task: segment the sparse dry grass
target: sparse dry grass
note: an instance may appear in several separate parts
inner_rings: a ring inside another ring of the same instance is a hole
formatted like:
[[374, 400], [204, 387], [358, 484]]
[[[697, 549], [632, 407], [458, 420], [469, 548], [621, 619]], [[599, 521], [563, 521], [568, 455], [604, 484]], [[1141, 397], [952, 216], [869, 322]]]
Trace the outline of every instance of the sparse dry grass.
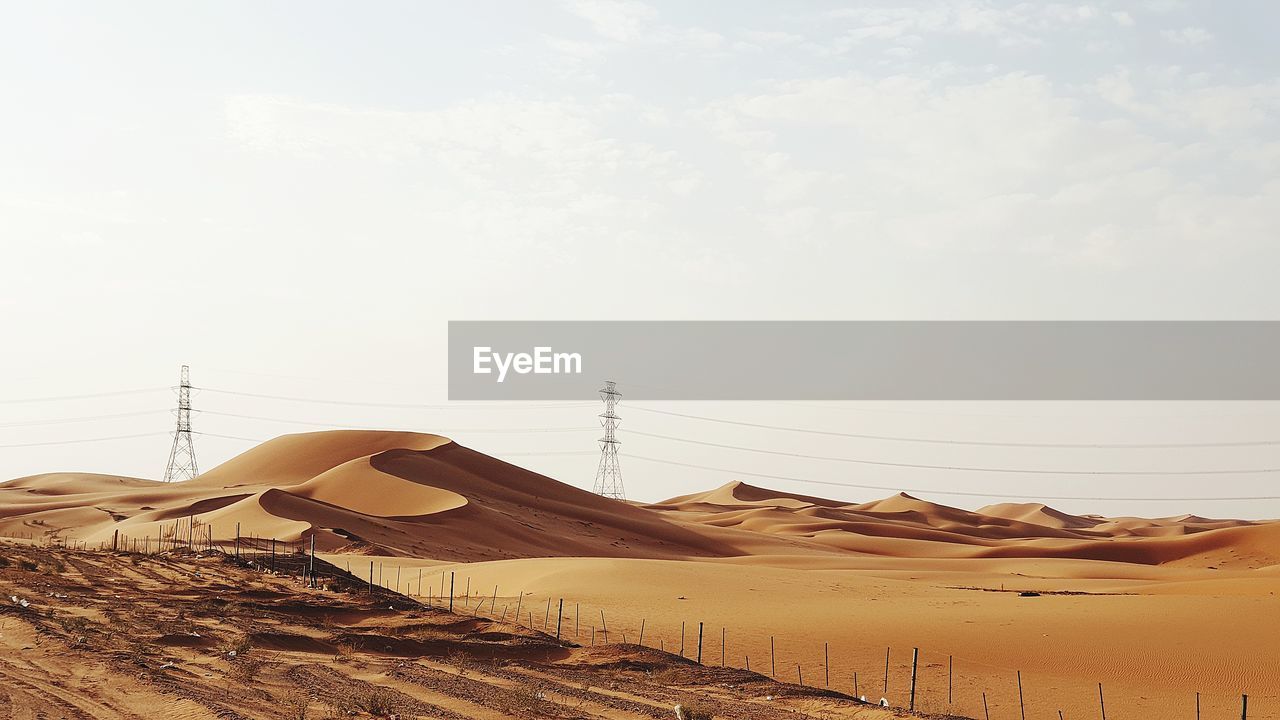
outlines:
[[[499, 717], [565, 719], [588, 716], [611, 717], [611, 711], [670, 718], [678, 700], [688, 720], [732, 717], [736, 720], [777, 720], [785, 715], [754, 702], [761, 689], [731, 688], [703, 677], [706, 671], [674, 658], [644, 657], [645, 672], [629, 659], [610, 668], [573, 663], [572, 651], [541, 635], [494, 623], [488, 627], [429, 610], [387, 614], [385, 600], [363, 594], [297, 592], [287, 578], [264, 576], [219, 556], [149, 557], [141, 571], [130, 568], [130, 555], [54, 550], [31, 550], [23, 556], [41, 570], [56, 566], [44, 556], [61, 552], [74, 573], [31, 575], [12, 566], [0, 569], [0, 583], [41, 603], [30, 610], [8, 609], [13, 622], [23, 622], [46, 638], [34, 652], [72, 672], [77, 666], [107, 668], [113, 683], [130, 690], [112, 696], [117, 704], [124, 697], [161, 693], [203, 706], [214, 716], [273, 717], [296, 720], [394, 716], [468, 720], [467, 702]], [[375, 641], [379, 638], [412, 638], [424, 643], [423, 660], [404, 656], [404, 648]], [[61, 692], [51, 689], [45, 714], [65, 713]], [[86, 717], [107, 700], [85, 685]], [[334, 650], [317, 648], [318, 617], [322, 622]], [[274, 638], [254, 648], [254, 633], [270, 634]], [[620, 697], [610, 691], [623, 689], [638, 698]], [[831, 717], [855, 717], [859, 707]], [[701, 690], [709, 683], [717, 686], [709, 695]], [[0, 684], [7, 679], [0, 665]]]
[[347, 663], [352, 661], [355, 657], [356, 651], [356, 644], [350, 640], [342, 640], [335, 643], [336, 653], [334, 661], [340, 663]]
[[295, 689], [290, 691], [282, 698], [281, 707], [286, 720], [307, 720], [312, 701], [309, 693], [302, 689]]
[[248, 685], [256, 681], [265, 664], [263, 660], [256, 658], [238, 657], [228, 662], [227, 678], [243, 685]]
[[696, 699], [689, 697], [682, 697], [680, 702], [675, 706], [675, 715], [678, 720], [714, 720], [714, 716], [709, 709], [705, 707]]
[[403, 703], [399, 694], [388, 688], [372, 685], [357, 687], [351, 695], [351, 707], [346, 708], [348, 715], [351, 709], [365, 712], [378, 717], [388, 716], [397, 713]]

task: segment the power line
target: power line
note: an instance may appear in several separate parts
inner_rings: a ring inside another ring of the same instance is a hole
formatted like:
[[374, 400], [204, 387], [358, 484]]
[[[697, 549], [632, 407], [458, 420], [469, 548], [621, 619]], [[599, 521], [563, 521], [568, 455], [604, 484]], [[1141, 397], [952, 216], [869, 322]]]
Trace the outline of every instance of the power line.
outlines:
[[1098, 501], [1175, 501], [1183, 502], [1204, 501], [1251, 501], [1280, 500], [1280, 496], [1214, 497], [1129, 497], [1020, 495], [1005, 493], [984, 493], [931, 489], [907, 488], [892, 486], [879, 486], [818, 480], [729, 469], [635, 455], [627, 453], [626, 458], [669, 465], [745, 476], [837, 487], [880, 491], [990, 498], [1042, 501], [1048, 500], [1059, 501], [1069, 500]]
[[47, 446], [99, 442], [169, 435], [165, 432], [151, 432], [138, 434], [70, 440], [23, 443], [0, 445], [0, 448], [15, 448], [24, 447]]
[[[365, 430], [388, 430], [386, 427], [343, 424], [322, 423], [231, 413], [212, 411], [197, 411], [202, 415], [206, 415], [263, 421], [278, 423], [342, 429]], [[469, 428], [465, 429], [449, 428], [447, 432], [494, 433], [498, 434], [507, 433], [534, 433], [575, 432], [596, 431], [598, 427], [586, 426], [579, 427], [523, 428], [488, 429], [484, 428]]]
[[[881, 408], [849, 407], [844, 403], [857, 401], [837, 401], [828, 403], [796, 401], [776, 401], [787, 405], [868, 414], [912, 415], [934, 417], [959, 417], [1059, 420], [1087, 420], [1091, 417], [1065, 414], [1033, 413], [965, 412], [945, 410], [916, 410], [897, 408]], [[1107, 419], [1132, 420], [1165, 419], [1233, 419], [1260, 418], [1275, 420], [1280, 417], [1273, 413], [1195, 413], [1164, 414], [1106, 414]], [[1093, 404], [1116, 403], [1127, 403], [1131, 401], [1046, 401], [1056, 403], [1089, 403]], [[1231, 404], [1248, 403], [1265, 403], [1275, 405], [1276, 401], [1267, 400], [1249, 401], [1220, 401]], [[1179, 401], [1185, 403], [1201, 403], [1213, 401]], [[1163, 401], [1135, 401], [1148, 403], [1153, 402], [1167, 403]], [[1012, 401], [986, 401], [1000, 403], [1007, 403]], [[918, 401], [899, 401], [913, 404]]]
[[1071, 449], [1162, 449], [1236, 447], [1256, 447], [1280, 445], [1280, 439], [1253, 441], [1190, 443], [1061, 443], [959, 440], [851, 433], [757, 423], [681, 413], [637, 406], [629, 409], [645, 412], [723, 424], [825, 436], [843, 437], [872, 440], [956, 446], [1013, 447]]
[[166, 413], [170, 410], [144, 410], [142, 411], [67, 418], [25, 421], [0, 424], [0, 428], [23, 427], [64, 424], [130, 417]]
[[201, 431], [193, 431], [193, 434], [209, 437], [258, 443], [266, 442], [266, 440], [257, 438], [252, 438], [212, 433]]
[[1123, 475], [1130, 476], [1179, 476], [1263, 474], [1280, 472], [1280, 468], [1170, 471], [1105, 470], [1101, 471], [1031, 469], [938, 465], [867, 460], [854, 458], [824, 456], [763, 449], [703, 441], [632, 430], [631, 434], [684, 443], [741, 451], [798, 458], [900, 468], [996, 473], [1023, 474], [1103, 476]]
[[570, 402], [547, 404], [514, 403], [502, 405], [495, 403], [483, 403], [471, 405], [457, 403], [449, 404], [374, 403], [275, 395], [234, 391], [214, 388], [201, 387], [196, 389], [202, 392], [222, 394], [243, 397], [320, 404], [340, 405], [345, 406], [417, 409], [450, 410], [468, 408], [487, 409], [534, 409], [565, 408], [594, 406], [593, 402]]
[[14, 404], [73, 400], [130, 395], [146, 393], [169, 389], [168, 386], [146, 388], [107, 392], [33, 398], [11, 399], [0, 400], [0, 404]]
[[596, 451], [544, 451], [500, 452], [494, 451], [494, 456], [499, 458], [503, 457], [520, 456], [592, 456], [596, 455]]
[[[486, 451], [486, 454], [493, 452], [493, 457], [504, 456], [574, 456], [595, 455], [595, 451], [540, 451], [518, 452], [503, 452]], [[249, 442], [261, 443], [269, 441], [269, 439], [242, 437], [197, 431], [193, 430], [194, 434], [211, 437]]]

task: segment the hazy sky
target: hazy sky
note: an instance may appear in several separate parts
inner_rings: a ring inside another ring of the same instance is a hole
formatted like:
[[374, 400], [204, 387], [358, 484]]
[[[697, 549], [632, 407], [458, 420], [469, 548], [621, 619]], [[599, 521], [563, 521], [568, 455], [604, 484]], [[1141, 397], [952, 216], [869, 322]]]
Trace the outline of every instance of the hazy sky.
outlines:
[[[168, 451], [166, 437], [13, 448], [5, 446], [167, 431], [169, 391], [48, 404], [4, 400], [166, 386], [184, 361], [207, 388], [374, 402], [442, 403], [445, 321], [459, 319], [1280, 318], [1275, 272], [1280, 263], [1280, 61], [1273, 38], [1280, 11], [1274, 2], [846, 2], [278, 3], [254, 2], [8, 3], [0, 15], [0, 317], [0, 477], [71, 468], [157, 477]], [[835, 482], [1002, 493], [1129, 496], [1275, 495], [1275, 475], [1106, 479], [916, 471], [782, 458], [626, 437], [627, 426], [717, 442], [873, 460], [1010, 467], [1171, 469], [1280, 467], [1280, 447], [1191, 451], [1018, 451], [861, 442], [738, 428], [632, 411], [622, 429], [627, 451], [678, 461]], [[949, 438], [1119, 442], [1280, 439], [1280, 408], [848, 408], [751, 404], [682, 407], [685, 412], [816, 428]], [[328, 423], [441, 429], [482, 450], [591, 453], [595, 431], [469, 435], [466, 429], [591, 427], [595, 408], [404, 411], [262, 400], [204, 392], [197, 407], [229, 413]], [[735, 476], [623, 459], [631, 494], [650, 500], [722, 483]], [[1280, 515], [1280, 503], [1061, 502], [1073, 511]], [[580, 487], [591, 485], [593, 456], [511, 457]], [[258, 439], [305, 426], [204, 414], [197, 428]], [[743, 477], [761, 484], [861, 501], [887, 493]], [[206, 468], [249, 446], [245, 442], [202, 436], [197, 447]], [[973, 507], [988, 500], [931, 494], [930, 498]]]

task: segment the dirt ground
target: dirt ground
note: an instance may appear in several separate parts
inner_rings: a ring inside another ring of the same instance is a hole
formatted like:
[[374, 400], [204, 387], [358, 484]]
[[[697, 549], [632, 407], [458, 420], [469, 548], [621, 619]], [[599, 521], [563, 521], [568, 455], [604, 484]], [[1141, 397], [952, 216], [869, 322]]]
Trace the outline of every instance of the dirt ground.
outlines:
[[900, 716], [834, 692], [773, 681], [752, 671], [705, 666], [652, 648], [616, 643], [582, 647], [518, 625], [422, 605], [413, 600], [345, 578], [329, 565], [318, 589], [309, 588], [299, 575], [301, 558], [281, 559], [276, 574], [215, 552], [150, 555], [43, 548], [6, 541], [0, 551], [0, 718], [293, 718], [384, 717], [466, 719], [521, 718], [673, 718], [678, 704], [704, 717], [770, 720], [809, 718], [880, 718]]

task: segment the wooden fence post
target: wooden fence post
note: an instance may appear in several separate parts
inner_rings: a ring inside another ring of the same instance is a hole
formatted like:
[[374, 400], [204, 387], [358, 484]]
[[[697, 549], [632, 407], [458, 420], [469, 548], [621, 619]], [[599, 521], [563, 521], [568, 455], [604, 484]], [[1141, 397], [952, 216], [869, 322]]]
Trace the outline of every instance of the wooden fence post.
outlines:
[[1022, 720], [1025, 720], [1025, 709], [1023, 692], [1021, 680], [1020, 669], [1017, 673], [1017, 681], [1019, 694], [1020, 712]]
[[770, 636], [771, 658], [771, 677], [776, 678], [776, 657], [774, 636]]
[[910, 693], [910, 698], [909, 711], [914, 711], [915, 698], [916, 692], [917, 678], [918, 656], [919, 652], [918, 648], [913, 648], [912, 667]]
[[643, 646], [643, 642], [645, 627], [646, 620], [642, 617], [642, 622], [640, 627], [639, 644]]
[[887, 691], [889, 674], [890, 652], [890, 648], [886, 648], [885, 662], [884, 681], [883, 692], [887, 697]]
[[948, 657], [948, 705], [951, 705], [953, 701], [953, 658], [950, 654]]
[[722, 631], [721, 664], [720, 662], [721, 667], [725, 667], [725, 658], [726, 636], [726, 630], [722, 625]]
[[1242, 694], [1242, 714], [1241, 716], [1242, 720], [1247, 720], [1248, 694]]
[[699, 622], [698, 636], [697, 659], [697, 663], [701, 665], [702, 663], [703, 634], [703, 622]]
[[984, 716], [986, 720], [990, 720], [989, 709], [988, 710], [987, 700], [985, 692], [982, 693], [984, 712]]
[[[556, 640], [559, 641], [561, 637], [561, 624], [563, 616], [563, 597], [559, 601], [559, 606], [557, 620]], [[495, 587], [495, 598], [496, 596], [496, 585]]]
[[454, 601], [454, 572], [450, 571], [450, 581], [449, 612], [452, 613], [454, 608], [453, 609]]
[[603, 609], [600, 609], [600, 613], [602, 622], [602, 631], [604, 635], [604, 643], [608, 644], [608, 634], [607, 625], [604, 614]]
[[829, 648], [829, 644], [824, 641], [824, 659], [825, 681], [825, 687], [829, 688], [830, 686]]
[[1101, 713], [1102, 720], [1106, 720], [1105, 701], [1103, 691], [1103, 687], [1102, 682], [1098, 684], [1099, 693], [1099, 697]]

